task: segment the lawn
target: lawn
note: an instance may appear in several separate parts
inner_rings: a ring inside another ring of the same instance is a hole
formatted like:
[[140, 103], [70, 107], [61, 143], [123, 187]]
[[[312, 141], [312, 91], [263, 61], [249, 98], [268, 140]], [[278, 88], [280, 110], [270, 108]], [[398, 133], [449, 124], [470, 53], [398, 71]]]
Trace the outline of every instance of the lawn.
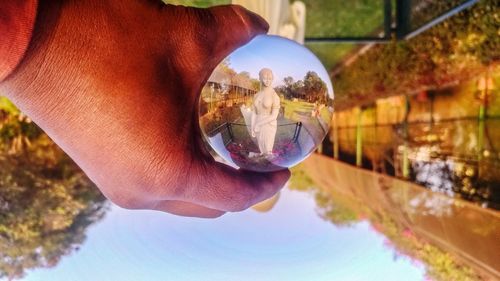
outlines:
[[281, 103], [282, 107], [284, 107], [285, 115], [284, 113], [285, 118], [289, 119], [294, 120], [294, 114], [298, 113], [309, 114], [310, 114], [315, 104], [311, 103], [302, 101], [298, 101], [282, 100]]
[[377, 29], [383, 25], [384, 18], [383, 11], [383, 1], [365, 0], [348, 1], [336, 0], [302, 0], [306, 5], [306, 37], [318, 37], [347, 36], [351, 37], [358, 36], [365, 36], [371, 34]]
[[[336, 0], [302, 0], [306, 6], [306, 28], [305, 37], [345, 37], [366, 36], [378, 31], [382, 27], [384, 19], [383, 10], [383, 1], [365, 0], [348, 1]], [[342, 61], [344, 57], [355, 49], [357, 44], [316, 43], [306, 43], [306, 47], [316, 54], [327, 70], [331, 70], [336, 64]], [[163, 0], [167, 3], [184, 5], [188, 6], [205, 7], [217, 5], [230, 4], [231, 0]]]
[[[384, 19], [383, 10], [383, 1], [363, 0], [350, 1], [332, 0], [302, 0], [306, 5], [306, 37], [358, 37], [370, 35], [377, 32], [380, 27], [382, 27]], [[357, 44], [335, 43], [306, 43], [306, 47], [316, 54], [327, 70], [330, 70], [356, 48]]]

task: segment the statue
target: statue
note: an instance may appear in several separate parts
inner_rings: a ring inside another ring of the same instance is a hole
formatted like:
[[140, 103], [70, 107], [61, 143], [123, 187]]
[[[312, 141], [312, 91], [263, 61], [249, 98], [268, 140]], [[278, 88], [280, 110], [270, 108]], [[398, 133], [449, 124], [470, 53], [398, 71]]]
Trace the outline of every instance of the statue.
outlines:
[[241, 5], [250, 10], [260, 15], [268, 22], [270, 26], [268, 34], [273, 35], [278, 35], [295, 41], [300, 44], [304, 43], [305, 28], [306, 6], [302, 1], [294, 1], [291, 4], [289, 0], [232, 0], [232, 4], [236, 4]]
[[273, 78], [273, 74], [271, 70], [267, 68], [262, 68], [259, 73], [259, 79], [261, 83], [261, 89], [254, 97], [252, 106], [251, 127], [250, 125], [251, 136], [256, 138], [260, 152], [260, 156], [273, 157], [272, 153], [277, 129], [277, 119], [280, 108], [280, 99], [279, 97], [272, 87]]

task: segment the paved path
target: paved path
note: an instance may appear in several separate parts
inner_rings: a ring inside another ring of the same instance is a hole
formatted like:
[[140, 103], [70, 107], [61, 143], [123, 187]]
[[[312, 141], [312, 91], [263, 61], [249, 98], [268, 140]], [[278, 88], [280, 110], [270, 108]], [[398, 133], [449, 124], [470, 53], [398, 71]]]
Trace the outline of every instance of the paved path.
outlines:
[[304, 127], [311, 136], [313, 139], [315, 144], [322, 142], [324, 136], [326, 131], [329, 128], [325, 128], [326, 124], [322, 124], [320, 120], [319, 119], [315, 117], [311, 117], [310, 114], [296, 111], [292, 116], [292, 119], [298, 121], [302, 122], [303, 127]]

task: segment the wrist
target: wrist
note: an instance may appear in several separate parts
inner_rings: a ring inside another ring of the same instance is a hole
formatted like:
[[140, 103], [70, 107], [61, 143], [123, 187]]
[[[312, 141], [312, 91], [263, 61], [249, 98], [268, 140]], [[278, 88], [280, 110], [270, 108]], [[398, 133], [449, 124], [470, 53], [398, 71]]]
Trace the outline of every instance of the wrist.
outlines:
[[[1, 93], [5, 95], [9, 98], [14, 99], [21, 94], [33, 91], [37, 91], [37, 77], [44, 71], [47, 64], [50, 60], [45, 56], [49, 45], [50, 38], [51, 38], [58, 20], [60, 11], [60, 4], [47, 1], [38, 1], [35, 14], [33, 25], [30, 36], [30, 40], [27, 43], [26, 50], [15, 68], [2, 82], [0, 79], [0, 87]], [[51, 1], [58, 2], [60, 1]]]
[[0, 6], [0, 82], [6, 78], [17, 66], [23, 57], [30, 42], [36, 16], [37, 0], [19, 0], [17, 1], [11, 1], [4, 3]]

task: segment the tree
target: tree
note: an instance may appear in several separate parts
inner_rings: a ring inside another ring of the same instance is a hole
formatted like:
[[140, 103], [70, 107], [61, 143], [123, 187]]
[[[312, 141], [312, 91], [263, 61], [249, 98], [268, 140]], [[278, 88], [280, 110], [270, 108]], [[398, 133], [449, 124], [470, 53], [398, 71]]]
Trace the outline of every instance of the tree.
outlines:
[[301, 80], [297, 80], [299, 81], [294, 82], [291, 87], [291, 96], [292, 98], [296, 98], [298, 99], [303, 97], [304, 93], [304, 82]]
[[[369, 104], [378, 98], [393, 95], [415, 93], [424, 90], [442, 88], [454, 82], [473, 78], [483, 72], [489, 67], [496, 65], [500, 57], [500, 39], [498, 35], [497, 12], [498, 0], [483, 0], [425, 32], [407, 41], [394, 41], [388, 44], [375, 46], [362, 55], [353, 63], [345, 67], [333, 79], [336, 90], [336, 109], [341, 109], [359, 105]], [[446, 10], [446, 7], [456, 4], [461, 1], [435, 1], [435, 4], [430, 5], [425, 9], [414, 15], [416, 20], [429, 14], [429, 9]]]
[[283, 81], [286, 87], [290, 87], [292, 86], [294, 81], [292, 77], [290, 76], [288, 76], [284, 78]]
[[303, 98], [310, 102], [315, 101], [322, 103], [326, 101], [327, 91], [326, 83], [320, 78], [316, 72], [312, 71], [308, 71], [304, 78], [304, 89], [306, 94], [308, 95]]
[[283, 86], [282, 87], [281, 92], [284, 96], [287, 99], [291, 99], [293, 96], [293, 88], [292, 90], [293, 84], [294, 82], [292, 77], [288, 76], [284, 78], [283, 81], [285, 85]]
[[224, 73], [228, 75], [232, 78], [234, 76], [237, 74], [235, 70], [232, 67], [231, 69], [230, 59], [228, 58], [224, 59], [217, 67], [218, 68]]
[[251, 76], [249, 72], [247, 71], [243, 71], [238, 74], [238, 75], [242, 77], [245, 77], [247, 79], [251, 79]]
[[[0, 240], [0, 278], [5, 277], [10, 280], [24, 277], [27, 269], [55, 266], [62, 257], [78, 249], [85, 239], [85, 232], [88, 226], [100, 220], [106, 211], [106, 201], [104, 197], [72, 160], [67, 156], [33, 123], [16, 109], [6, 107], [6, 100], [0, 100]], [[21, 139], [22, 145], [17, 145], [15, 139]]]

